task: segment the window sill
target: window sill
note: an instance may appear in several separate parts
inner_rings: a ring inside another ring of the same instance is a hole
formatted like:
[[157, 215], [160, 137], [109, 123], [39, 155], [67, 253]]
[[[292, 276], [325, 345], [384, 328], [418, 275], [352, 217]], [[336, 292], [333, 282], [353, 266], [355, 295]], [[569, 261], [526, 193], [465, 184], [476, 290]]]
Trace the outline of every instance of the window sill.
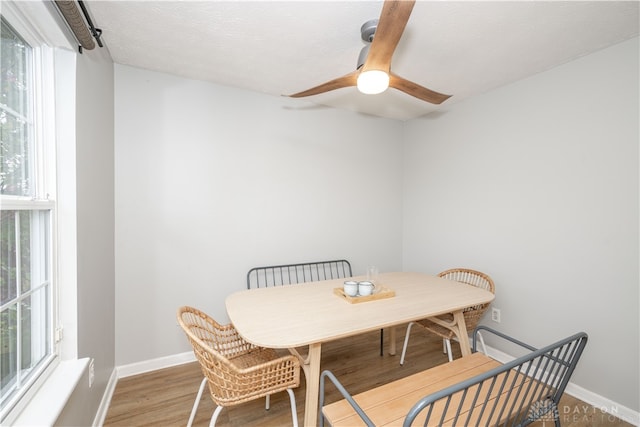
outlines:
[[53, 426], [62, 412], [69, 398], [75, 389], [87, 368], [89, 364], [89, 358], [85, 358], [79, 360], [61, 361], [31, 399], [12, 424], [14, 426]]

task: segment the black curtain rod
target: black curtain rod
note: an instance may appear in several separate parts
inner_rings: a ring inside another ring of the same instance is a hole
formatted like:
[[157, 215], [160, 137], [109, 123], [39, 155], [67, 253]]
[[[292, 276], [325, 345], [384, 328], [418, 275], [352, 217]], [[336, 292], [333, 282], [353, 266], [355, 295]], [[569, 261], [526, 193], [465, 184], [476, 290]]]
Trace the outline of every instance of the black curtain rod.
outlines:
[[79, 5], [86, 20], [88, 24], [89, 28], [99, 47], [104, 47], [100, 38], [102, 33], [101, 29], [95, 27], [84, 4], [84, 0], [77, 0]]

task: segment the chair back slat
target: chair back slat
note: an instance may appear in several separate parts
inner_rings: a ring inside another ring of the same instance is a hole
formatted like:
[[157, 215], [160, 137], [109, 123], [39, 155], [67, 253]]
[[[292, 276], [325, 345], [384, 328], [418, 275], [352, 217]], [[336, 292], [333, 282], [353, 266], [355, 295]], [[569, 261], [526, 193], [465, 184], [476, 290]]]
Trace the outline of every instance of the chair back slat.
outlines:
[[331, 261], [326, 261], [256, 267], [248, 271], [247, 278], [247, 289], [304, 283], [309, 282], [344, 278], [353, 276], [350, 263], [346, 260], [333, 260]]
[[[586, 333], [579, 333], [506, 363], [502, 366], [432, 394], [418, 401], [409, 412], [403, 424], [406, 427], [419, 420], [419, 425], [500, 425], [523, 426], [537, 420], [555, 421], [558, 417], [558, 404], [588, 340]], [[505, 335], [482, 326], [475, 329], [489, 331], [517, 344], [523, 344]]]

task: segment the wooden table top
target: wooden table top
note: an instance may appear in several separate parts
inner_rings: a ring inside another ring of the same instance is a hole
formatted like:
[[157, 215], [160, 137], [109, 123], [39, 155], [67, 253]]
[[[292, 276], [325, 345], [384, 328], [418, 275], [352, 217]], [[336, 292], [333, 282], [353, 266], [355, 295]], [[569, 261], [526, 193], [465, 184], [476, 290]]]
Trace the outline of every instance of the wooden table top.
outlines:
[[[409, 272], [394, 272], [379, 274], [379, 284], [396, 292], [394, 297], [352, 304], [333, 292], [333, 288], [341, 288], [345, 279], [340, 279], [292, 285], [246, 290], [231, 294], [226, 300], [226, 307], [229, 318], [241, 335], [248, 341], [259, 346], [275, 348], [292, 348], [329, 341], [454, 311], [471, 306], [491, 302], [495, 298], [491, 292], [468, 285], [421, 273]], [[353, 280], [365, 280], [365, 276], [355, 276]]]

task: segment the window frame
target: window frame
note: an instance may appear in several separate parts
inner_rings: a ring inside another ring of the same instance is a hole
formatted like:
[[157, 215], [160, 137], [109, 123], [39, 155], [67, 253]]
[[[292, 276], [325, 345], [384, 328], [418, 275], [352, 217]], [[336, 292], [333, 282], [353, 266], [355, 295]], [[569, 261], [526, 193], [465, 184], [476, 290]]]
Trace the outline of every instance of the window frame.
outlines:
[[48, 327], [46, 339], [47, 350], [44, 357], [31, 368], [33, 374], [3, 404], [0, 413], [0, 423], [11, 422], [29, 402], [39, 387], [58, 364], [60, 352], [59, 340], [61, 336], [58, 315], [57, 228], [55, 192], [56, 188], [56, 157], [55, 74], [54, 51], [47, 43], [36, 27], [20, 8], [11, 2], [2, 2], [0, 12], [3, 18], [23, 40], [31, 46], [29, 78], [33, 88], [30, 98], [32, 122], [31, 127], [33, 135], [30, 142], [32, 152], [31, 167], [35, 178], [31, 184], [31, 196], [0, 195], [0, 199], [2, 211], [27, 211], [48, 213], [48, 233], [45, 252], [38, 254], [45, 256], [47, 284], [34, 283], [25, 294], [34, 294], [48, 287], [48, 297], [47, 306], [43, 315], [47, 317]]

